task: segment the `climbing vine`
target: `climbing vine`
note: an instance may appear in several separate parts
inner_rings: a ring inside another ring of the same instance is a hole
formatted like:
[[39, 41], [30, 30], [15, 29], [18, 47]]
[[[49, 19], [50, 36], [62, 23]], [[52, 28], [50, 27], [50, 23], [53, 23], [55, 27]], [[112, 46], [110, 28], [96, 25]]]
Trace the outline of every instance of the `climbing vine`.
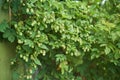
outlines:
[[4, 3], [9, 11], [10, 21], [6, 21], [1, 22], [0, 26], [0, 30], [2, 37], [2, 39], [6, 39], [11, 42], [15, 42], [17, 46], [16, 47], [16, 52], [17, 56], [13, 60], [11, 63], [12, 65], [17, 64], [17, 60], [21, 60], [25, 65], [26, 70], [24, 74], [20, 75], [20, 80], [23, 78], [29, 80], [118, 80], [120, 71], [118, 70], [120, 66], [120, 13], [120, 4], [119, 0], [113, 0], [113, 3], [109, 0], [103, 3], [102, 0], [83, 0], [79, 1], [75, 0], [8, 0]]

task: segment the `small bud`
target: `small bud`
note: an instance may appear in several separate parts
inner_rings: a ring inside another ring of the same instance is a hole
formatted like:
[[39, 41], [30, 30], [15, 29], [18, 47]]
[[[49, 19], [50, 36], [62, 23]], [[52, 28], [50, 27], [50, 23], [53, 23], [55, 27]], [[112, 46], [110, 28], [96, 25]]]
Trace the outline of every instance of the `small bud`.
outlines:
[[11, 64], [12, 65], [15, 63], [12, 61]]
[[31, 13], [34, 13], [34, 10], [32, 8], [30, 9]]
[[31, 68], [29, 71], [32, 75], [33, 72]]
[[26, 12], [29, 13], [29, 9], [27, 7]]
[[22, 56], [24, 55], [20, 54], [20, 58], [24, 57]]

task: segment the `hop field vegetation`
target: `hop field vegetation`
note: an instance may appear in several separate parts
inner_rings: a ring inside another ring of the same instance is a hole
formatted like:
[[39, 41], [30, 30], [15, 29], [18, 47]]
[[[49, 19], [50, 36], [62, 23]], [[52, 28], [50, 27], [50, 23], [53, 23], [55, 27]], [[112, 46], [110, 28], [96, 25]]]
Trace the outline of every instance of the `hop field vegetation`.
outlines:
[[120, 1], [118, 0], [77, 0], [79, 1], [73, 0], [9, 0], [11, 1], [5, 2], [3, 6], [9, 6], [8, 11], [10, 8], [11, 13], [10, 17], [12, 18], [10, 22], [2, 22], [0, 25], [1, 39], [6, 39], [11, 42], [16, 44], [16, 54], [19, 56], [16, 56], [13, 62], [13, 66], [15, 63], [16, 65], [18, 60], [22, 61], [25, 65], [25, 69], [26, 69], [25, 73], [18, 74], [22, 76], [20, 80], [22, 80], [22, 78], [30, 80], [119, 80], [120, 76], [119, 77], [120, 71]]

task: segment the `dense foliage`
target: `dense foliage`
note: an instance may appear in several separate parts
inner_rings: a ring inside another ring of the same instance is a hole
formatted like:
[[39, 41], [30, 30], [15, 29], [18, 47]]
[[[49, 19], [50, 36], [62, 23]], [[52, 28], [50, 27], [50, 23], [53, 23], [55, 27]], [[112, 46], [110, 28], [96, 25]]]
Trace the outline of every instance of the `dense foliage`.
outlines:
[[[16, 43], [16, 51], [17, 55], [10, 64], [14, 64], [13, 65], [17, 64], [19, 60], [24, 61], [26, 70], [25, 73], [21, 73], [19, 78], [22, 80], [22, 78], [30, 80], [119, 80], [120, 76], [119, 77], [120, 72], [119, 67], [120, 69], [120, 0], [83, 0], [79, 1], [71, 0], [7, 0], [3, 6], [3, 10], [9, 10], [9, 17], [12, 17], [11, 21], [7, 22], [3, 21], [0, 25], [1, 39], [8, 39], [8, 41]], [[6, 8], [6, 6], [9, 7], [10, 8]]]

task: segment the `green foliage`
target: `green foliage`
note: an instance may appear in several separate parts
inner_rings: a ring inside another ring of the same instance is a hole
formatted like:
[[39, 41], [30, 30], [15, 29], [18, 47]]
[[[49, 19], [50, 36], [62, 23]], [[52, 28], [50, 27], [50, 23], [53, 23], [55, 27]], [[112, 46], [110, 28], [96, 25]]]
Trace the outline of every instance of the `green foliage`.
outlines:
[[4, 21], [0, 23], [0, 32], [5, 32], [6, 29], [9, 28], [8, 24]]
[[[15, 59], [19, 59], [23, 60], [26, 64], [28, 70], [24, 76], [26, 80], [27, 79], [36, 78], [36, 80], [40, 79], [45, 80], [117, 80], [120, 78], [118, 74], [120, 73], [119, 69], [120, 63], [120, 27], [120, 2], [117, 0], [113, 0], [113, 3], [109, 0], [105, 2], [106, 3], [101, 5], [101, 0], [89, 0], [91, 1], [86, 0], [84, 1], [62, 0], [12, 0], [11, 3], [12, 13], [13, 15], [10, 29], [7, 24], [2, 23], [0, 26], [0, 30], [3, 34], [3, 38], [7, 38], [11, 42], [15, 41], [15, 36], [17, 43], [17, 53], [20, 57]], [[31, 74], [29, 71], [29, 69], [33, 71]]]
[[16, 34], [15, 30], [9, 27], [9, 26], [6, 21], [2, 21], [4, 22], [1, 22], [0, 27], [0, 32], [4, 33], [2, 34], [3, 38], [7, 38], [9, 40], [7, 41], [14, 42]]

